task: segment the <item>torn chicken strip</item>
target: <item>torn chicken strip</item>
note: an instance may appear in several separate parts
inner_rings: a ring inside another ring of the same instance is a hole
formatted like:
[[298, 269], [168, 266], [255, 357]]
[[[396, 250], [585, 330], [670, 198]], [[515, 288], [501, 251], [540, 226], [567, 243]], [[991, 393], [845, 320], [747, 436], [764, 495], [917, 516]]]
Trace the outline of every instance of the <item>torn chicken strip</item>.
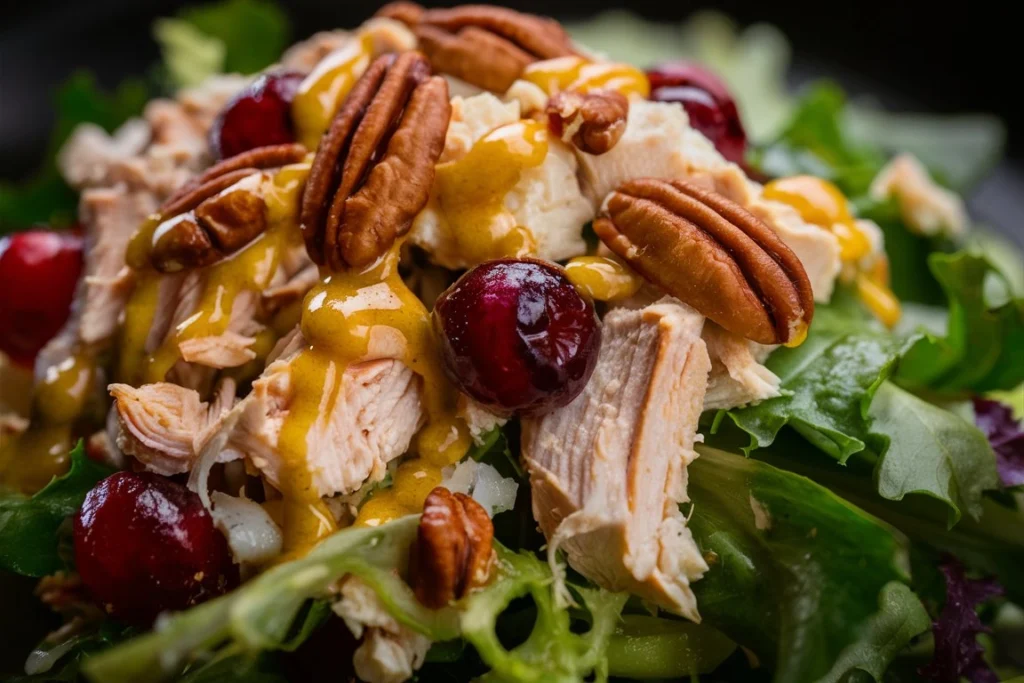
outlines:
[[806, 223], [791, 206], [762, 199], [762, 186], [746, 177], [740, 168], [724, 159], [704, 136], [690, 126], [684, 109], [675, 104], [651, 102], [634, 98], [631, 102], [626, 131], [614, 148], [605, 154], [595, 156], [576, 151], [579, 160], [580, 174], [585, 193], [596, 203], [601, 203], [608, 194], [626, 180], [645, 177], [701, 181], [743, 206], [766, 222], [795, 253], [804, 265], [817, 301], [828, 301], [841, 268], [839, 241], [828, 230]]
[[604, 317], [602, 345], [596, 368], [583, 393], [566, 406], [544, 416], [523, 420], [523, 455], [530, 473], [534, 515], [548, 540], [551, 562], [560, 548], [566, 550], [572, 568], [609, 590], [629, 591], [696, 622], [700, 619], [690, 583], [700, 578], [708, 568], [678, 507], [686, 498], [686, 467], [697, 455], [693, 448], [711, 363], [701, 333], [705, 319], [690, 308], [667, 299], [638, 310], [614, 309]]
[[707, 321], [702, 334], [711, 362], [711, 366], [703, 410], [727, 410], [747, 405], [780, 395], [780, 378], [761, 363], [755, 347], [765, 348], [726, 330], [711, 321]]
[[197, 86], [182, 89], [177, 92], [175, 98], [181, 105], [184, 112], [204, 134], [211, 128], [216, 118], [231, 100], [252, 81], [252, 77], [233, 73], [231, 74], [217, 74], [207, 78]]
[[219, 420], [234, 405], [236, 386], [232, 379], [221, 380], [211, 403], [203, 402], [196, 391], [166, 382], [143, 385], [137, 388], [122, 384], [112, 384], [108, 388], [115, 401], [113, 409], [116, 413], [119, 428], [115, 443], [123, 454], [133, 456], [149, 470], [165, 476], [183, 473], [189, 471], [205, 443], [216, 430]]
[[[421, 378], [398, 360], [382, 359], [363, 362], [344, 368], [338, 396], [331, 411], [318, 414], [306, 434], [306, 464], [318, 496], [352, 493], [365, 482], [383, 479], [388, 462], [405, 453], [424, 419], [421, 403]], [[285, 469], [291, 465], [281, 450], [280, 439], [284, 425], [289, 416], [295, 384], [292, 376], [295, 354], [270, 365], [259, 379], [255, 381], [238, 425], [231, 437], [231, 447], [243, 454], [274, 486], [279, 486]], [[325, 396], [329, 396], [339, 367], [333, 365], [325, 375]]]
[[[586, 244], [582, 237], [582, 227], [595, 216], [594, 206], [583, 196], [576, 177], [577, 161], [571, 149], [559, 140], [548, 135], [546, 156], [539, 165], [523, 169], [517, 182], [506, 192], [502, 203], [503, 215], [498, 218], [505, 228], [520, 226], [529, 229], [535, 243], [534, 256], [549, 260], [562, 260], [586, 253]], [[519, 103], [515, 101], [504, 102], [489, 92], [466, 98], [455, 97], [452, 101], [452, 115], [440, 163], [458, 162], [484, 135], [520, 121]], [[461, 269], [477, 264], [463, 253], [437, 202], [433, 201], [415, 218], [411, 235], [411, 242], [426, 251], [434, 263], [452, 269]]]
[[938, 185], [918, 159], [908, 152], [895, 157], [880, 171], [871, 184], [870, 195], [878, 201], [893, 198], [897, 201], [903, 219], [907, 226], [919, 234], [927, 236], [959, 236], [965, 232], [968, 222], [963, 200], [955, 193]]
[[117, 162], [123, 161], [140, 154], [150, 141], [152, 131], [148, 123], [141, 119], [135, 118], [127, 121], [111, 135], [96, 124], [84, 123], [76, 127], [57, 155], [57, 166], [62, 176], [69, 185], [77, 190], [106, 184], [110, 167]]
[[341, 599], [333, 605], [333, 610], [343, 621], [356, 638], [361, 638], [362, 642], [354, 653], [353, 662], [357, 676], [368, 683], [401, 683], [409, 679], [423, 664], [431, 642], [428, 637], [398, 623], [387, 611], [373, 589], [357, 577], [349, 576], [342, 581], [340, 588]]

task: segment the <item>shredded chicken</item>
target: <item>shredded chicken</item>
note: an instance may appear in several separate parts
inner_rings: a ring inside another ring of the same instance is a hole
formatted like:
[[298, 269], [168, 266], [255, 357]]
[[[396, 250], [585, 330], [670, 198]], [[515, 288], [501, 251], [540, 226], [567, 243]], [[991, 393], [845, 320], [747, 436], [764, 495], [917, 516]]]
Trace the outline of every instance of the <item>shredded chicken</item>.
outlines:
[[340, 587], [341, 599], [332, 607], [356, 638], [363, 638], [353, 657], [356, 674], [367, 683], [401, 683], [409, 679], [423, 663], [431, 642], [429, 638], [399, 623], [388, 613], [372, 588], [356, 577], [351, 576], [344, 579]]
[[465, 394], [460, 394], [457, 409], [457, 416], [464, 420], [475, 443], [481, 444], [488, 433], [502, 426], [508, 421], [508, 417], [497, 414]]
[[759, 346], [725, 330], [711, 321], [707, 321], [702, 334], [711, 362], [711, 367], [703, 410], [726, 410], [747, 405], [780, 395], [779, 387], [780, 379], [760, 362], [756, 355]]
[[871, 184], [870, 193], [873, 198], [880, 200], [895, 198], [900, 208], [901, 214], [908, 227], [922, 235], [929, 236], [939, 235], [956, 236], [963, 234], [967, 227], [968, 221], [963, 201], [957, 194], [937, 184], [917, 158], [910, 154], [904, 153], [895, 157], [880, 171]]
[[617, 309], [605, 315], [602, 346], [595, 370], [583, 393], [568, 405], [542, 417], [523, 420], [523, 454], [530, 472], [534, 515], [548, 539], [552, 562], [558, 549], [565, 549], [572, 567], [600, 585], [613, 590], [627, 590], [692, 620], [699, 621], [696, 600], [688, 585], [708, 570], [677, 505], [686, 501], [686, 466], [697, 456], [693, 448], [711, 362], [700, 335], [705, 319], [691, 309], [667, 299], [639, 310]]

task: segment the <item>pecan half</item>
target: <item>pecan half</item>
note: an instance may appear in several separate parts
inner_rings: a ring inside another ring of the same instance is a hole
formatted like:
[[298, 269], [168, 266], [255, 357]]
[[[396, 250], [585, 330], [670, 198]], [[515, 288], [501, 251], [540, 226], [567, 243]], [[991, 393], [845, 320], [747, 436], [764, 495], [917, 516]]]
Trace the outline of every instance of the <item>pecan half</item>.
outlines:
[[554, 20], [505, 8], [482, 5], [464, 5], [453, 8], [425, 9], [408, 1], [388, 4], [378, 12], [378, 16], [385, 16], [410, 24], [419, 42], [419, 47], [428, 57], [435, 71], [452, 75], [487, 90], [505, 92], [529, 64], [535, 61], [570, 55], [575, 53], [568, 35], [559, 23]]
[[649, 280], [728, 330], [762, 344], [781, 344], [799, 340], [812, 320], [814, 305], [810, 282], [798, 258], [767, 225], [737, 204], [720, 195], [680, 180], [638, 179], [625, 182], [607, 197], [601, 216], [594, 221], [593, 228], [603, 243]]
[[436, 487], [427, 497], [410, 557], [409, 580], [417, 599], [425, 606], [436, 609], [462, 597], [472, 589], [484, 585], [489, 581], [495, 558], [493, 547], [493, 525], [485, 510], [475, 500], [461, 493], [453, 493], [442, 487]]
[[619, 92], [607, 90], [588, 93], [561, 91], [552, 96], [547, 103], [548, 125], [554, 134], [567, 142], [571, 141], [580, 151], [593, 155], [600, 155], [612, 149], [625, 132], [629, 108], [628, 100]]
[[374, 61], [351, 90], [318, 147], [303, 194], [299, 223], [312, 261], [339, 271], [347, 266], [360, 267], [373, 262], [390, 248], [396, 239], [410, 230], [412, 219], [426, 205], [434, 176], [434, 166], [442, 151], [451, 110], [446, 82], [440, 77], [431, 77], [427, 59], [417, 51], [383, 56]]

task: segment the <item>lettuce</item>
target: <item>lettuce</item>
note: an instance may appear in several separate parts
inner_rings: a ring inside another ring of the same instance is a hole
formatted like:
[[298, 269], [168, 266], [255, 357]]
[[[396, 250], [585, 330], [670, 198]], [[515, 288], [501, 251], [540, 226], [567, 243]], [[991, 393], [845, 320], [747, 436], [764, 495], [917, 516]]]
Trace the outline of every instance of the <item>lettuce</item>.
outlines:
[[[608, 670], [604, 653], [627, 596], [589, 588], [576, 589], [590, 628], [581, 633], [567, 611], [555, 607], [551, 587], [551, 574], [547, 564], [527, 553], [515, 553], [498, 545], [497, 577], [488, 587], [468, 597], [459, 609], [449, 607], [435, 611], [424, 608], [394, 571], [407, 565], [407, 550], [416, 535], [418, 516], [409, 516], [376, 528], [349, 528], [330, 537], [304, 557], [276, 567], [229, 594], [158, 622], [153, 632], [89, 659], [83, 668], [90, 679], [98, 683], [167, 678], [189, 669], [193, 662], [293, 648], [308, 632], [295, 624], [309, 600], [329, 595], [330, 586], [347, 574], [357, 575], [375, 589], [385, 606], [398, 621], [440, 642], [464, 637], [491, 670], [483, 681], [581, 681], [589, 674]], [[509, 650], [502, 643], [495, 630], [498, 617], [516, 598], [531, 597], [537, 612], [536, 622], [523, 643]]]
[[998, 469], [1002, 485], [1007, 488], [1024, 486], [1024, 424], [1014, 417], [1011, 407], [994, 400], [975, 398], [973, 404], [976, 424], [985, 434], [996, 455]]
[[689, 468], [689, 493], [693, 507], [689, 527], [711, 567], [705, 577], [693, 585], [703, 620], [750, 650], [775, 670], [775, 683], [843, 680], [848, 673], [860, 669], [879, 679], [891, 659], [930, 624], [926, 612], [908, 585], [909, 559], [907, 541], [902, 534], [805, 477], [773, 467], [767, 463], [707, 447], [699, 447], [700, 456]]
[[83, 445], [80, 441], [70, 454], [71, 468], [65, 475], [55, 478], [44, 488], [30, 498], [19, 494], [0, 492], [0, 568], [23, 575], [37, 577], [47, 575], [66, 567], [59, 553], [58, 529], [68, 517], [76, 513], [88, 492], [102, 479], [112, 473], [110, 469], [91, 460], [85, 454]]
[[949, 393], [990, 391], [1012, 389], [1024, 381], [1024, 355], [1020, 351], [1024, 346], [1024, 297], [1016, 296], [1010, 282], [987, 258], [967, 251], [954, 254], [934, 254], [928, 259], [931, 269], [949, 300], [947, 330], [945, 336], [929, 335], [917, 341], [905, 355], [897, 375], [897, 382], [910, 389]]

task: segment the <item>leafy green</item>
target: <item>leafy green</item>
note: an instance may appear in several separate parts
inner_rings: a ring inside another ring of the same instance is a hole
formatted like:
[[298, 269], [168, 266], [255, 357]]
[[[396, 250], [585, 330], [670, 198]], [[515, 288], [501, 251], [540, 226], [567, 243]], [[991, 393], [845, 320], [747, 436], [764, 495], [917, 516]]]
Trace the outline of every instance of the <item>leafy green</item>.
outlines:
[[[386, 608], [399, 622], [439, 642], [464, 637], [492, 670], [487, 681], [581, 680], [593, 670], [604, 668], [604, 651], [627, 596], [588, 588], [578, 588], [578, 596], [588, 611], [590, 627], [584, 634], [572, 629], [568, 612], [554, 607], [549, 566], [532, 555], [512, 552], [498, 545], [497, 577], [487, 588], [467, 597], [460, 610], [450, 607], [435, 611], [424, 608], [394, 571], [407, 565], [407, 550], [415, 535], [419, 517], [409, 516], [375, 528], [350, 528], [333, 535], [304, 557], [276, 567], [229, 594], [179, 614], [159, 624], [153, 632], [89, 660], [84, 667], [90, 679], [99, 683], [172, 677], [196, 657], [247, 655], [295, 646], [304, 629], [294, 622], [309, 599], [327, 596], [332, 585], [348, 573], [358, 576], [375, 590]], [[516, 598], [528, 595], [537, 607], [537, 619], [524, 643], [506, 651], [494, 629], [499, 614]]]
[[958, 522], [963, 510], [976, 519], [980, 518], [983, 491], [998, 488], [998, 479], [994, 455], [984, 433], [957, 415], [920, 399], [901, 389], [891, 382], [885, 382], [879, 389], [870, 408], [873, 434], [871, 441], [872, 449], [885, 455], [879, 459], [875, 474], [879, 495], [890, 500], [902, 500], [907, 493], [920, 493], [932, 496], [950, 505], [949, 526]]
[[223, 47], [223, 71], [246, 74], [254, 73], [277, 61], [289, 41], [290, 28], [287, 16], [277, 4], [268, 0], [224, 0], [211, 4], [186, 8], [177, 16], [206, 36], [219, 41]]
[[834, 181], [848, 196], [854, 197], [864, 194], [875, 176], [885, 163], [885, 157], [877, 148], [853, 141], [847, 134], [843, 118], [845, 111], [845, 95], [836, 85], [826, 83], [813, 86], [801, 97], [789, 123], [774, 142], [759, 150], [754, 161], [770, 176], [784, 176], [808, 173]]
[[29, 657], [24, 669], [30, 671], [26, 675], [6, 679], [8, 683], [78, 682], [81, 678], [80, 674], [83, 662], [91, 655], [125, 640], [135, 633], [134, 629], [106, 619], [90, 630], [72, 636], [66, 640], [54, 643], [46, 640], [39, 644]]
[[149, 95], [147, 87], [139, 80], [125, 80], [113, 93], [107, 94], [98, 87], [93, 76], [86, 72], [75, 72], [57, 91], [54, 98], [55, 124], [48, 144], [44, 165], [31, 180], [21, 184], [0, 183], [0, 234], [39, 223], [55, 225], [67, 225], [73, 220], [76, 212], [77, 196], [62, 180], [57, 169], [55, 159], [58, 150], [79, 123], [92, 122], [111, 132], [130, 117], [140, 114]]
[[19, 574], [36, 577], [44, 576], [65, 567], [58, 553], [58, 527], [79, 509], [88, 491], [112, 471], [86, 457], [83, 445], [80, 441], [71, 453], [71, 466], [68, 473], [54, 479], [44, 488], [30, 498], [15, 493], [0, 493], [0, 567]]
[[775, 682], [837, 681], [856, 668], [871, 673], [882, 670], [891, 657], [928, 626], [928, 617], [919, 601], [905, 586], [909, 564], [906, 539], [897, 531], [810, 480], [760, 461], [701, 446], [700, 456], [689, 468], [689, 493], [693, 506], [689, 527], [712, 568], [693, 586], [703, 619], [775, 668]]
[[1011, 283], [985, 257], [967, 252], [952, 254], [934, 254], [928, 258], [931, 269], [949, 299], [949, 312], [946, 336], [942, 337], [930, 335], [916, 342], [906, 354], [900, 366], [896, 381], [909, 389], [948, 392], [1006, 390], [1018, 386], [1024, 379], [1024, 297], [1015, 296]]
[[180, 87], [197, 86], [210, 76], [223, 72], [226, 54], [226, 49], [223, 41], [209, 36], [187, 21], [181, 19], [163, 18], [155, 21], [153, 25], [153, 35], [161, 49], [163, 63], [173, 84]]
[[768, 358], [767, 367], [780, 377], [784, 395], [764, 401], [755, 406], [719, 413], [712, 431], [716, 431], [726, 415], [739, 427], [750, 435], [750, 443], [743, 452], [770, 445], [782, 427], [788, 424], [819, 448], [843, 463], [853, 454], [863, 450], [869, 433], [868, 408], [876, 390], [889, 375], [907, 343], [890, 335], [866, 315], [849, 291], [841, 290], [836, 293], [831, 304], [818, 306], [807, 340], [796, 348], [779, 348]]
[[624, 615], [608, 645], [609, 672], [612, 676], [644, 679], [659, 678], [677, 678], [713, 672], [735, 649], [736, 645], [721, 633], [707, 625], [642, 615]]

